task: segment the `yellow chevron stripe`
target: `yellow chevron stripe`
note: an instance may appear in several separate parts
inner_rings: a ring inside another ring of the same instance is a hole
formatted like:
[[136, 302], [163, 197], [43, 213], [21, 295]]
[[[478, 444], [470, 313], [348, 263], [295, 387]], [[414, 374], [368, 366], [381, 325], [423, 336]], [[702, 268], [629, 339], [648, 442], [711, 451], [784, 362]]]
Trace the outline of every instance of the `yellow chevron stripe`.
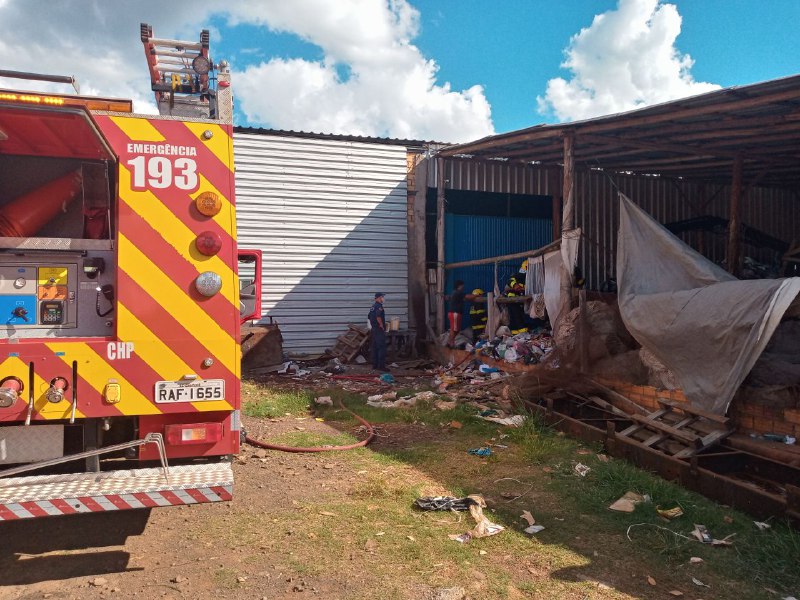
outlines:
[[[135, 342], [135, 353], [145, 362], [164, 380], [171, 381], [178, 380], [185, 375], [197, 372], [197, 368], [192, 368], [179, 357], [176, 353], [148, 328], [120, 302], [118, 302], [119, 325], [118, 334], [121, 340]], [[201, 411], [229, 410], [233, 407], [226, 401], [212, 401], [191, 403], [194, 407]]]
[[165, 141], [164, 137], [147, 119], [127, 117], [109, 117], [131, 140], [157, 142]]
[[[168, 208], [151, 191], [132, 191], [130, 183], [131, 172], [120, 164], [120, 198], [129, 208], [141, 217], [154, 229], [161, 234], [165, 241], [175, 248], [177, 252], [197, 268], [199, 272], [210, 270], [216, 272], [229, 285], [223, 285], [220, 294], [228, 300], [235, 309], [239, 311], [238, 286], [229, 283], [234, 280], [234, 273], [224, 261], [217, 256], [210, 257], [203, 255], [196, 250], [195, 241], [197, 236]], [[169, 232], [166, 236], [163, 232]]]
[[[38, 414], [41, 418], [54, 420], [67, 418], [71, 417], [71, 401], [67, 398], [58, 403], [50, 403], [44, 395], [51, 385], [34, 372], [34, 390], [35, 394], [34, 405], [34, 416]], [[27, 406], [29, 397], [28, 382], [28, 365], [17, 357], [9, 357], [0, 364], [0, 369], [3, 373], [10, 374], [17, 377], [24, 382], [25, 388], [16, 403], [24, 402]], [[76, 409], [76, 418], [82, 418], [86, 417], [82, 411]]]
[[[116, 379], [122, 389], [121, 401], [113, 406], [126, 415], [138, 415], [161, 414], [157, 407], [136, 389], [128, 380], [123, 377], [107, 363], [105, 358], [96, 353], [90, 346], [81, 342], [70, 341], [68, 342], [54, 342], [45, 344], [55, 352], [68, 352], [73, 356], [81, 356], [78, 369], [84, 380], [99, 393], [103, 394], [105, 384], [111, 379]], [[61, 359], [70, 366], [73, 359], [64, 354]]]
[[[211, 125], [207, 123], [183, 122], [183, 124], [198, 138], [199, 142], [207, 147], [219, 160], [223, 165], [227, 165], [232, 171], [234, 166], [232, 161], [233, 153], [233, 139], [220, 125]], [[202, 133], [207, 130], [212, 131], [213, 135], [209, 141], [202, 138]]]
[[[235, 352], [219, 352], [220, 348], [234, 348], [236, 344], [231, 344], [232, 337], [170, 278], [166, 275], [146, 256], [120, 232], [118, 253], [119, 267], [147, 290], [156, 301], [160, 304], [212, 354], [218, 356], [222, 362], [231, 372], [235, 372]], [[236, 279], [227, 279], [223, 286], [235, 283]], [[152, 293], [155, 289], [159, 293]]]

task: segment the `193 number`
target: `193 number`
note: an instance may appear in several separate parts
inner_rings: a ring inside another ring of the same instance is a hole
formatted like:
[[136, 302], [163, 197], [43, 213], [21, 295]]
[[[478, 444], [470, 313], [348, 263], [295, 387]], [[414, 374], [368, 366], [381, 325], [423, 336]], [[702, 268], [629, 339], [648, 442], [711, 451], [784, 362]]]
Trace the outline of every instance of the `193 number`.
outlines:
[[148, 187], [158, 189], [168, 188], [174, 186], [182, 190], [193, 191], [197, 189], [199, 183], [196, 162], [190, 158], [180, 157], [173, 160], [160, 156], [138, 156], [126, 162], [132, 169], [132, 188], [137, 189], [144, 189]]

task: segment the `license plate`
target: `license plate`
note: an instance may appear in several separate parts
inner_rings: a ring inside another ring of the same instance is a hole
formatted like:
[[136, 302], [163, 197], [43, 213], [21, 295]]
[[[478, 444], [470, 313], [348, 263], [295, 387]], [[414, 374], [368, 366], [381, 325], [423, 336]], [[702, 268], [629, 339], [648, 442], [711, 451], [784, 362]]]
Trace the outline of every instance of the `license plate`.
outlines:
[[155, 385], [155, 403], [170, 403], [191, 402], [225, 400], [225, 380], [220, 379], [212, 380], [176, 381], [158, 381]]

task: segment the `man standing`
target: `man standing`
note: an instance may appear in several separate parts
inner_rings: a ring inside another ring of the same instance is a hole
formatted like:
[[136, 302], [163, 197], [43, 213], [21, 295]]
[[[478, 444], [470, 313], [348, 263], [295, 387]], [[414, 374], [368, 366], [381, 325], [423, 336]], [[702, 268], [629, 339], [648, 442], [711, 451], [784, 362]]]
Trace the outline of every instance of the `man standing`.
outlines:
[[375, 301], [369, 312], [368, 318], [371, 326], [371, 356], [373, 368], [380, 371], [387, 371], [385, 364], [387, 351], [386, 329], [385, 312], [383, 306], [385, 294], [381, 292], [375, 293]]
[[465, 301], [472, 301], [475, 297], [474, 295], [465, 293], [464, 288], [464, 282], [460, 280], [456, 280], [454, 286], [454, 290], [452, 294], [446, 298], [449, 302], [448, 318], [450, 327], [447, 347], [453, 348], [455, 344], [455, 337], [461, 331], [464, 306]]

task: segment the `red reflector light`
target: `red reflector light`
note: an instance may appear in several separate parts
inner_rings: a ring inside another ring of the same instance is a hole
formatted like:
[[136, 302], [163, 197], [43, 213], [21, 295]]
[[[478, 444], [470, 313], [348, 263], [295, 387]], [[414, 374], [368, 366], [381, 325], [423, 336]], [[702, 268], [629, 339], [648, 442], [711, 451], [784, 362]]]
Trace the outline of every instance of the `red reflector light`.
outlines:
[[222, 438], [222, 423], [193, 423], [195, 424], [175, 425], [167, 425], [165, 429], [167, 444], [172, 445], [203, 444], [209, 444], [219, 442]]
[[204, 255], [209, 256], [214, 256], [220, 251], [222, 244], [221, 238], [217, 233], [210, 231], [204, 231], [198, 235], [195, 243], [198, 251]]

